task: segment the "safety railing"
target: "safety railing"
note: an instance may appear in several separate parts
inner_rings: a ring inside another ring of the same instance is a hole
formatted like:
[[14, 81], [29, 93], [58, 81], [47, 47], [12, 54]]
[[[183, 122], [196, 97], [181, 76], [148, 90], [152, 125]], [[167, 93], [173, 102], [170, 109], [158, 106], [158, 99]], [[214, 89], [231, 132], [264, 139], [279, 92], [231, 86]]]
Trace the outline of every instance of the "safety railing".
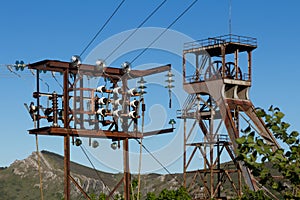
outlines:
[[205, 47], [210, 46], [223, 44], [228, 43], [238, 43], [253, 46], [257, 46], [257, 39], [255, 38], [245, 36], [241, 36], [230, 34], [226, 35], [211, 38], [189, 42], [184, 44], [184, 50], [196, 48]]

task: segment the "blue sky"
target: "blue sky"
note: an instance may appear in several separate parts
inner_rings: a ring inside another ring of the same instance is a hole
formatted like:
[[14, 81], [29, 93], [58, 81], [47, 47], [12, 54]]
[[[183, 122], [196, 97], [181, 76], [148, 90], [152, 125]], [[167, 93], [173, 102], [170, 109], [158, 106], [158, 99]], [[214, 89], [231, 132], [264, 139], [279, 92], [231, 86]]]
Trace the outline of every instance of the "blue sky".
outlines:
[[[251, 99], [256, 106], [267, 108], [271, 105], [277, 105], [286, 115], [286, 120], [292, 124], [292, 128], [299, 130], [300, 93], [299, 86], [300, 65], [298, 60], [300, 39], [300, 15], [299, 11], [300, 2], [296, 0], [284, 1], [264, 1], [254, 0], [250, 2], [232, 0], [232, 33], [254, 37], [258, 38], [258, 46], [253, 55], [253, 85], [250, 93]], [[35, 1], [12, 1], [1, 2], [0, 23], [1, 30], [0, 37], [0, 64], [10, 64], [20, 60], [30, 63], [45, 59], [56, 59], [68, 61], [72, 55], [80, 53], [116, 7], [120, 1], [60, 1], [56, 0], [47, 2]], [[21, 72], [21, 79], [11, 73], [1, 65], [0, 72], [1, 110], [0, 119], [2, 144], [0, 148], [0, 166], [7, 166], [17, 159], [24, 159], [35, 150], [34, 136], [28, 135], [27, 130], [33, 127], [28, 114], [25, 110], [23, 104], [32, 101], [32, 92], [35, 88], [34, 77], [28, 72]], [[228, 34], [229, 0], [219, 0], [203, 1], [199, 0], [192, 9], [175, 24], [172, 29], [195, 39], [200, 39], [219, 35]], [[86, 52], [91, 52], [99, 43], [114, 35], [137, 27], [140, 23], [161, 1], [149, 1], [127, 0], [108, 25]], [[145, 27], [167, 27], [191, 1], [169, 1], [145, 24]], [[181, 71], [181, 60], [170, 56], [155, 58], [151, 52], [145, 53], [136, 63], [141, 64], [145, 62], [160, 63], [160, 62], [171, 63], [176, 70]], [[40, 149], [45, 149], [63, 154], [62, 138], [40, 137]], [[87, 161], [79, 150], [74, 148], [71, 159], [88, 165]], [[180, 171], [182, 165], [178, 162], [168, 167], [173, 171]], [[168, 136], [159, 136], [159, 141], [167, 140]], [[174, 114], [178, 108], [174, 108], [170, 113]], [[134, 52], [126, 57], [135, 56]], [[84, 60], [88, 53], [82, 56]], [[155, 143], [150, 141], [149, 146]]]

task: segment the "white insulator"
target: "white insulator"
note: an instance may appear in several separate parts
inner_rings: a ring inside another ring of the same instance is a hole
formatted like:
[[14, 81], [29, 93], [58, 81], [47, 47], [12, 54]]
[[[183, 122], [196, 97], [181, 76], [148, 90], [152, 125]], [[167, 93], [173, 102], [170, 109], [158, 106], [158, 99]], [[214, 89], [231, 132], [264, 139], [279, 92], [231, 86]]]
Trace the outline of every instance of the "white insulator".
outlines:
[[112, 115], [116, 117], [120, 117], [121, 111], [122, 110], [116, 110], [114, 111], [113, 111]]
[[100, 108], [95, 112], [98, 114], [104, 117], [106, 116], [106, 109], [104, 108]]
[[135, 108], [139, 105], [139, 101], [138, 100], [134, 100], [130, 102], [130, 106], [134, 108]]
[[128, 116], [133, 119], [136, 119], [138, 116], [136, 111], [132, 111], [130, 112], [129, 112]]
[[106, 92], [106, 87], [102, 85], [102, 86], [97, 87], [96, 91], [99, 92], [103, 93]]
[[106, 67], [105, 61], [101, 59], [98, 59], [96, 62], [96, 66], [103, 69], [105, 67]]
[[120, 107], [123, 103], [123, 99], [118, 99], [114, 101], [114, 105], [120, 105]]
[[81, 60], [79, 56], [75, 55], [74, 54], [71, 58], [71, 62], [76, 65], [80, 65], [81, 64]]
[[98, 101], [98, 103], [102, 105], [106, 105], [108, 103], [108, 99], [105, 97], [101, 97]]
[[117, 94], [121, 94], [122, 92], [122, 91], [121, 87], [117, 87], [113, 89], [113, 93]]
[[129, 90], [128, 89], [128, 94], [132, 96], [136, 95], [137, 94], [137, 90], [134, 88]]

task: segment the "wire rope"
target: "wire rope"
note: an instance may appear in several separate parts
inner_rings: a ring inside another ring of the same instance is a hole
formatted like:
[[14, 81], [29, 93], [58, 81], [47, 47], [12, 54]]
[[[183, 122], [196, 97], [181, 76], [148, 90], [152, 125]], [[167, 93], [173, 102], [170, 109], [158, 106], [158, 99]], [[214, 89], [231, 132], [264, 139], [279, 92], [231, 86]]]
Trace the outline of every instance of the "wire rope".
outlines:
[[125, 1], [126, 0], [122, 0], [115, 10], [114, 11], [102, 26], [92, 39], [88, 44], [83, 50], [80, 55], [80, 58], [85, 52], [95, 40], [98, 36], [104, 29], [109, 22], [112, 18], [118, 11]]
[[198, 0], [194, 0], [178, 17], [170, 23], [168, 27], [163, 30], [151, 43], [145, 48], [130, 62], [132, 64], [133, 63], [149, 49], [160, 37], [176, 23], [179, 19], [193, 7]]

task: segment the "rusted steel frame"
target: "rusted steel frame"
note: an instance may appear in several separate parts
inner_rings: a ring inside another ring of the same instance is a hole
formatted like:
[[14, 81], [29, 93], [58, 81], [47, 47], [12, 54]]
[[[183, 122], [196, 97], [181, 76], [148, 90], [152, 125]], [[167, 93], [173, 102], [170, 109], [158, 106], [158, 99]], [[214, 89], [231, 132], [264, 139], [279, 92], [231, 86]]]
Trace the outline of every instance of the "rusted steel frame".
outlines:
[[217, 136], [223, 122], [223, 119], [221, 119], [219, 124], [218, 125], [216, 130], [214, 134], [214, 138]]
[[106, 200], [110, 200], [108, 199], [113, 198], [113, 195], [115, 192], [120, 186], [123, 182], [124, 181], [124, 177], [121, 178], [121, 179], [114, 188], [109, 194], [106, 198]]
[[[239, 54], [239, 49], [237, 49], [234, 53], [234, 58], [235, 60], [234, 64], [236, 75], [235, 73], [235, 78], [237, 81], [239, 72], [238, 62], [239, 56], [238, 58]], [[242, 78], [241, 76], [240, 78]]]
[[[214, 162], [213, 165], [214, 168], [217, 164], [218, 161], [219, 163], [219, 155]], [[224, 144], [221, 148], [220, 150], [219, 148], [218, 154], [220, 154], [221, 155], [224, 149]]]
[[237, 189], [235, 184], [234, 183], [232, 179], [227, 171], [228, 170], [224, 170], [225, 173], [228, 178], [228, 179], [231, 183], [232, 187], [233, 187], [237, 195], [238, 193], [239, 195], [239, 190]]
[[186, 156], [187, 152], [186, 154], [187, 146], [187, 136], [186, 132], [187, 126], [187, 120], [188, 119], [184, 118], [184, 136], [183, 140], [184, 138], [183, 148], [184, 152], [183, 150], [183, 187], [186, 188], [186, 177], [187, 169], [186, 164], [187, 154]]
[[151, 136], [156, 135], [167, 133], [173, 132], [174, 130], [174, 128], [167, 128], [169, 129], [165, 129], [153, 131], [145, 132], [143, 135], [143, 137]]
[[119, 139], [126, 138], [141, 138], [143, 137], [140, 133], [136, 134], [137, 133], [127, 132], [129, 133], [115, 131], [99, 130], [86, 130], [68, 129], [64, 128], [48, 127], [44, 127], [44, 128], [29, 130], [30, 135], [31, 134], [45, 135], [60, 136], [64, 136], [68, 135], [78, 137], [85, 137], [104, 138], [111, 138], [109, 139], [117, 138], [121, 138]]
[[[83, 99], [84, 95], [83, 90], [80, 90], [80, 101], [79, 99], [80, 103], [80, 109], [78, 110], [83, 111], [84, 111]], [[82, 114], [80, 114], [80, 128], [83, 129], [84, 129], [84, 115]], [[84, 84], [83, 80], [81, 77], [79, 83], [80, 84], [80, 88], [83, 88]], [[75, 102], [76, 105], [76, 99], [72, 100]], [[75, 90], [74, 92], [76, 92]], [[74, 96], [76, 96], [75, 94]]]
[[[65, 200], [70, 200], [70, 178], [69, 180], [70, 174], [70, 135], [68, 131], [67, 132], [67, 133], [64, 137], [64, 195]], [[63, 90], [64, 106], [64, 113], [63, 111], [64, 119], [64, 128], [67, 130], [69, 129], [69, 104], [69, 100], [68, 81], [69, 72], [68, 68], [66, 68], [63, 75], [63, 81], [64, 87], [63, 85], [64, 91]]]
[[[38, 120], [36, 121], [37, 125], [37, 128], [40, 128], [40, 108], [39, 110], [40, 106], [40, 96], [38, 96], [37, 99], [37, 116], [36, 118], [33, 112], [33, 120]], [[40, 74], [38, 68], [36, 71], [36, 78], [37, 90], [38, 95], [40, 91], [40, 76], [39, 78]]]
[[249, 78], [248, 76], [248, 81], [251, 81], [252, 77], [252, 51], [248, 51], [248, 74]]
[[226, 57], [225, 59], [226, 54], [225, 56], [226, 52], [226, 46], [225, 45], [221, 45], [221, 49], [222, 63], [222, 72], [221, 77], [225, 77], [226, 65], [225, 67], [226, 61]]
[[[203, 185], [209, 195], [211, 193], [209, 187], [208, 189], [207, 183], [201, 173], [199, 173], [199, 176], [203, 184]], [[206, 171], [205, 173], [207, 173]]]
[[71, 175], [69, 177], [70, 179], [80, 191], [84, 196], [86, 199], [91, 200], [91, 199], [88, 195], [83, 189]]
[[200, 175], [198, 171], [196, 171], [193, 176], [192, 180], [189, 185], [187, 191], [190, 192], [191, 192], [191, 191], [195, 185], [196, 183], [197, 176]]
[[200, 151], [203, 157], [203, 159], [204, 159], [207, 166], [209, 169], [211, 167], [211, 163], [209, 162], [205, 153], [202, 149], [201, 146], [198, 146], [198, 148]]
[[186, 140], [188, 141], [188, 140], [192, 133], [196, 125], [196, 122], [198, 121], [195, 120], [187, 136]]
[[195, 146], [193, 151], [190, 157], [189, 158], [187, 165], [185, 166], [186, 168], [187, 169], [191, 162], [197, 150], [197, 146]]
[[127, 137], [124, 141], [123, 139], [123, 149], [124, 171], [124, 200], [130, 200], [130, 187], [131, 183], [130, 176], [129, 161], [129, 144], [128, 139]]
[[199, 119], [199, 125], [202, 131], [205, 136], [208, 134], [208, 131], [202, 119]]
[[[82, 75], [90, 75], [94, 77], [100, 77], [98, 76], [109, 77], [113, 79], [115, 79], [116, 78], [112, 76], [118, 76], [118, 80], [119, 79], [125, 74], [122, 68], [105, 67], [102, 72], [98, 71], [94, 65], [82, 64], [81, 63], [78, 67], [74, 67], [70, 65], [72, 63], [54, 60], [45, 60], [31, 64], [29, 64], [29, 69], [34, 69], [45, 70], [49, 71], [62, 72], [66, 70], [67, 69], [69, 69], [70, 73], [77, 74], [79, 70]], [[164, 71], [167, 71], [171, 69], [171, 65], [167, 63], [167, 65], [157, 67], [146, 70], [131, 70], [128, 79], [136, 78], [144, 76], [148, 76], [153, 74], [160, 73]]]
[[[129, 145], [128, 138], [125, 138], [123, 141], [123, 159], [124, 181], [123, 179], [124, 185], [124, 200], [130, 200], [130, 185], [131, 183], [130, 178], [129, 159]], [[127, 94], [128, 81], [128, 77], [127, 75], [122, 78], [122, 89], [124, 93], [122, 94], [122, 98], [124, 101], [124, 102], [128, 101], [130, 97]], [[123, 130], [125, 134], [128, 132], [128, 118], [124, 118], [122, 124], [123, 122]], [[128, 111], [126, 110], [131, 108], [127, 106], [123, 106], [123, 108], [122, 112], [125, 113], [127, 112]]]

